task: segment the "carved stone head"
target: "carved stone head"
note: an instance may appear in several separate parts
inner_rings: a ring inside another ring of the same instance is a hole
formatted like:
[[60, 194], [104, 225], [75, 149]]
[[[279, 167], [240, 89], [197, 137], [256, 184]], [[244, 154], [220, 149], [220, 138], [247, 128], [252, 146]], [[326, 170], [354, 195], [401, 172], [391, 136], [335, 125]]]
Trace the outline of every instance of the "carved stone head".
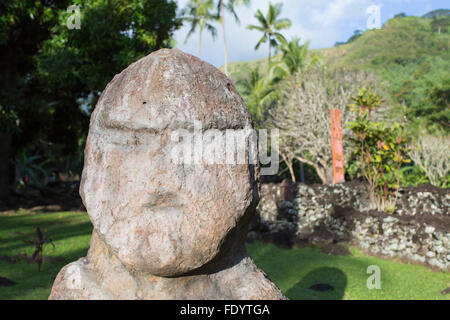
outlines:
[[193, 130], [194, 120], [202, 124], [202, 130], [252, 129], [251, 119], [243, 101], [227, 77], [212, 66], [177, 49], [162, 49], [134, 63], [114, 78], [104, 91], [92, 115], [85, 153], [85, 160], [80, 193], [91, 220], [99, 236], [111, 250], [128, 268], [160, 276], [175, 276], [188, 273], [212, 264], [244, 238], [258, 200], [257, 180], [258, 176], [257, 168], [249, 164], [209, 164], [204, 161], [196, 164], [176, 163], [170, 157], [177, 143], [171, 135], [177, 129]]

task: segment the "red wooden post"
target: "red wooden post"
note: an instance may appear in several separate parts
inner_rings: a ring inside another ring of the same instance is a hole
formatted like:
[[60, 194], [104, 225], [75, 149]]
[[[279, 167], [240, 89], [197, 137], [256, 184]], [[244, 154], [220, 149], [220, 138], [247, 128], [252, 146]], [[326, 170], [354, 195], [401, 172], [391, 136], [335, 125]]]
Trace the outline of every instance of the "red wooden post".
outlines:
[[333, 162], [334, 180], [334, 184], [340, 183], [345, 181], [344, 172], [343, 142], [342, 139], [342, 130], [340, 113], [340, 109], [330, 109], [331, 117], [331, 127], [332, 149]]

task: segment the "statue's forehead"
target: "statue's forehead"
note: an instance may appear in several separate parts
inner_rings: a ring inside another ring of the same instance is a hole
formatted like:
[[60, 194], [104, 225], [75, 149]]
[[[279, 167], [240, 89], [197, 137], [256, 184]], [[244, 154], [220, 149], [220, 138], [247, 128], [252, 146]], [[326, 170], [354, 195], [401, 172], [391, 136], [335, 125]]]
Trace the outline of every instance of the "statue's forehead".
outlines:
[[221, 130], [246, 127], [251, 122], [249, 114], [242, 99], [228, 78], [212, 66], [186, 54], [175, 51], [153, 54], [133, 64], [114, 78], [106, 88], [96, 107], [93, 115], [94, 125], [100, 128], [124, 128], [132, 130], [151, 130], [158, 131], [167, 129], [188, 128], [192, 126], [194, 121], [200, 121], [205, 128], [215, 128]]
[[163, 105], [159, 102], [149, 102], [140, 108], [129, 107], [125, 103], [123, 107], [103, 105], [99, 105], [91, 125], [91, 130], [112, 130], [120, 132], [137, 134], [146, 133], [150, 133], [164, 135], [173, 131], [181, 129], [191, 131], [195, 130], [200, 131], [204, 131], [214, 129], [222, 131], [243, 129], [251, 126], [251, 120], [246, 117], [230, 117], [220, 113], [211, 113], [206, 115], [192, 112], [192, 106], [180, 104]]

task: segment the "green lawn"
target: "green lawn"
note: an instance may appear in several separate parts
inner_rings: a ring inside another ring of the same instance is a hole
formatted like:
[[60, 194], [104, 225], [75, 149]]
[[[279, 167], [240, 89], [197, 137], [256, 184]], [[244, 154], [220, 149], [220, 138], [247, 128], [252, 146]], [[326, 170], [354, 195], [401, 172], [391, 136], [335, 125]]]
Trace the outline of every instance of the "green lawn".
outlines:
[[[41, 272], [38, 272], [37, 265], [24, 262], [12, 263], [0, 260], [0, 276], [5, 277], [17, 283], [14, 287], [0, 287], [0, 299], [45, 299], [49, 296], [52, 284], [59, 270], [68, 262], [74, 261], [86, 254], [91, 236], [92, 226], [86, 213], [74, 213], [70, 212], [56, 213], [50, 213], [31, 215], [25, 212], [19, 212], [12, 215], [4, 216], [0, 215], [0, 256], [4, 255], [13, 256], [24, 252], [30, 257], [33, 253], [33, 246], [22, 242], [31, 238], [35, 233], [36, 227], [39, 226], [44, 236], [50, 235], [55, 245], [55, 249], [49, 244], [44, 247], [44, 256], [58, 258], [56, 262], [52, 261], [43, 263]], [[67, 262], [58, 261], [62, 258]]]
[[[264, 245], [260, 243], [248, 244], [248, 249], [258, 266], [265, 271], [289, 298], [296, 299], [450, 299], [450, 295], [442, 296], [439, 292], [450, 286], [450, 273], [433, 272], [424, 267], [399, 263], [366, 256], [356, 249], [351, 248], [353, 256], [337, 257], [323, 254], [317, 249], [309, 248], [281, 249], [271, 245]], [[90, 235], [92, 228], [86, 213], [76, 213], [72, 212], [32, 214], [23, 211], [7, 215], [0, 215], [0, 255], [14, 256], [21, 253], [27, 253], [29, 257], [33, 252], [33, 248], [23, 242], [33, 235], [38, 225], [46, 236], [50, 234], [56, 246], [54, 250], [50, 244], [44, 251], [44, 256], [51, 257], [50, 261], [45, 261], [39, 273], [36, 265], [23, 262], [12, 263], [0, 260], [0, 275], [16, 282], [14, 287], [0, 287], [0, 299], [46, 299], [50, 292], [52, 283], [57, 273], [66, 263], [84, 256], [89, 246]], [[369, 265], [378, 265], [381, 270], [381, 290], [369, 290], [366, 286], [368, 275], [366, 271]], [[325, 283], [333, 286], [336, 290], [321, 292], [308, 289], [312, 284]]]
[[[258, 243], [246, 245], [249, 251], [258, 266], [267, 273], [270, 277], [290, 299], [308, 300], [313, 299], [342, 299], [347, 300], [362, 299], [366, 300], [397, 299], [433, 299], [450, 300], [450, 295], [444, 296], [439, 293], [450, 286], [450, 272], [434, 272], [422, 266], [406, 264], [367, 256], [354, 248], [350, 248], [353, 256], [332, 256], [321, 253], [318, 249], [308, 248], [281, 249], [271, 245], [265, 245]], [[379, 266], [381, 273], [381, 290], [367, 288], [367, 279], [372, 275], [367, 273], [367, 268], [373, 265]], [[325, 283], [333, 286], [336, 290], [320, 292], [307, 289], [316, 283]]]

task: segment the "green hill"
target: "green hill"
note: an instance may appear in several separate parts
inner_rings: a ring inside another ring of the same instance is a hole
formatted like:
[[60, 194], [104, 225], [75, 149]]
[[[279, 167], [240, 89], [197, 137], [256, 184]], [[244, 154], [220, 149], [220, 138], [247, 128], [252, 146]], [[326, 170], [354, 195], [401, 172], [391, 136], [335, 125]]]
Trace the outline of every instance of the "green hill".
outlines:
[[[376, 71], [382, 71], [380, 74], [387, 70], [398, 69], [410, 65], [419, 65], [431, 59], [442, 60], [448, 64], [450, 59], [449, 52], [450, 34], [447, 32], [439, 34], [431, 27], [432, 19], [413, 17], [390, 19], [381, 29], [375, 29], [366, 31], [360, 38], [349, 44], [330, 49], [323, 50], [324, 56], [335, 65], [340, 67], [361, 68], [370, 69]], [[379, 70], [380, 66], [383, 70]]]
[[[405, 106], [401, 111], [403, 115], [407, 117], [413, 127], [426, 126], [430, 131], [441, 130], [449, 130], [450, 109], [448, 103], [448, 97], [450, 89], [450, 55], [449, 51], [450, 37], [448, 27], [441, 27], [438, 32], [436, 19], [417, 17], [400, 17], [391, 19], [380, 29], [368, 30], [351, 43], [314, 51], [324, 57], [324, 61], [334, 68], [358, 69], [372, 71], [381, 78], [392, 101]], [[237, 79], [243, 76], [246, 67], [259, 67], [263, 72], [267, 67], [267, 58], [255, 61], [232, 63], [229, 67], [231, 77]], [[450, 17], [446, 16], [438, 19], [450, 19]], [[432, 93], [436, 91], [437, 99]]]

